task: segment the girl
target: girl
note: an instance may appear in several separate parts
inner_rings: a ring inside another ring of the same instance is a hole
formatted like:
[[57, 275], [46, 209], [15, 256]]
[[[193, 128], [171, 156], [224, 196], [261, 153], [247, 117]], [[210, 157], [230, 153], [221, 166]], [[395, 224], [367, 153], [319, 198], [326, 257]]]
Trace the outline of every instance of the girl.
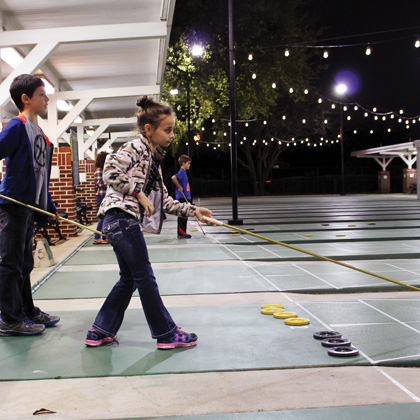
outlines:
[[[103, 169], [105, 161], [107, 154], [106, 152], [101, 152], [96, 156], [95, 167], [96, 169], [94, 175], [96, 195], [97, 204], [99, 208], [105, 196], [106, 192], [106, 185], [103, 179]], [[99, 234], [95, 233], [93, 244], [109, 244], [108, 240], [103, 239]], [[103, 220], [102, 218], [99, 218], [96, 231], [102, 232]]]
[[174, 322], [162, 301], [150, 262], [141, 226], [147, 226], [147, 231], [159, 233], [162, 225], [163, 211], [180, 216], [196, 216], [201, 222], [203, 216], [212, 217], [212, 212], [208, 209], [173, 200], [169, 195], [162, 181], [162, 175], [159, 161], [162, 156], [162, 147], [168, 147], [174, 138], [175, 119], [171, 107], [144, 96], [136, 102], [141, 109], [137, 115], [137, 126], [140, 132], [140, 138], [126, 143], [115, 153], [109, 154], [105, 162], [103, 179], [108, 186], [107, 192], [99, 211], [99, 217], [104, 217], [103, 230], [107, 238], [113, 247], [120, 269], [120, 278], [111, 291], [99, 312], [91, 329], [87, 332], [86, 345], [95, 346], [117, 342], [117, 333], [122, 323], [125, 311], [136, 288], [138, 289], [143, 309], [153, 338], [157, 340], [157, 349], [169, 349], [193, 346], [198, 342], [196, 334], [183, 332]]

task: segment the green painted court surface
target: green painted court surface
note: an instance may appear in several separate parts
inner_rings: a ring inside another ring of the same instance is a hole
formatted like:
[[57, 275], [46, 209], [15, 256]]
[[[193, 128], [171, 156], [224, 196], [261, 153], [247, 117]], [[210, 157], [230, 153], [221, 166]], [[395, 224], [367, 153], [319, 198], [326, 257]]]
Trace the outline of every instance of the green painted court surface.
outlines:
[[[97, 348], [87, 348], [82, 345], [87, 330], [96, 315], [96, 311], [58, 312], [62, 319], [61, 323], [43, 335], [22, 340], [18, 337], [3, 338], [0, 342], [0, 380], [23, 379], [34, 379], [131, 375], [281, 368], [362, 364], [383, 364], [389, 366], [418, 366], [420, 361], [420, 299], [416, 299], [327, 302], [284, 303], [286, 311], [297, 312], [299, 317], [309, 318], [312, 324], [305, 326], [287, 326], [282, 319], [260, 314], [260, 305], [205, 306], [195, 307], [171, 308], [171, 313], [178, 325], [186, 325], [200, 337], [200, 345], [193, 350], [156, 351], [155, 344], [151, 337], [141, 309], [127, 309], [123, 326], [118, 334], [121, 345]], [[314, 333], [327, 330], [338, 331], [361, 351], [360, 355], [348, 358], [330, 356], [319, 340], [313, 338]], [[54, 358], [49, 352], [54, 347]]]
[[[416, 367], [420, 365], [420, 297], [384, 299], [349, 297], [343, 301], [332, 301], [327, 298], [333, 293], [374, 292], [409, 290], [402, 286], [257, 238], [222, 227], [204, 226], [206, 236], [197, 229], [190, 240], [177, 240], [170, 218], [160, 236], [146, 235], [150, 256], [161, 294], [165, 297], [185, 297], [187, 304], [169, 309], [177, 324], [197, 333], [200, 344], [195, 348], [165, 352], [156, 350], [141, 308], [128, 308], [119, 336], [120, 345], [97, 348], [84, 347], [85, 336], [97, 313], [96, 309], [66, 311], [65, 304], [76, 299], [105, 298], [118, 278], [118, 267], [111, 245], [94, 246], [91, 239], [75, 254], [58, 267], [34, 293], [34, 298], [47, 308], [49, 300], [62, 300], [61, 322], [41, 336], [24, 338], [10, 337], [0, 339], [0, 380], [68, 378], [244, 371], [314, 367], [383, 365]], [[241, 228], [302, 249], [345, 262], [358, 268], [420, 288], [420, 206], [416, 200], [366, 199], [359, 197], [313, 198], [270, 199], [262, 209], [250, 199], [242, 204], [239, 216], [245, 221]], [[288, 420], [347, 419], [364, 418], [385, 420], [399, 418], [408, 420], [420, 418], [419, 405], [412, 403], [268, 412], [240, 413], [176, 417], [180, 419], [261, 420], [282, 419]], [[260, 314], [260, 304], [196, 305], [190, 296], [239, 296], [249, 293], [257, 294], [277, 291], [278, 301], [265, 303], [283, 303], [286, 309], [311, 320], [309, 325], [292, 327], [285, 325], [283, 320]], [[325, 330], [339, 330], [361, 353], [354, 357], [332, 357], [312, 334]], [[229, 204], [208, 200], [215, 217], [225, 222], [230, 218]], [[317, 301], [299, 300], [299, 296], [318, 294]], [[284, 292], [302, 293], [289, 302]]]
[[[210, 415], [178, 416], [175, 419], [182, 420], [324, 420], [329, 419], [352, 420], [393, 420], [397, 419], [412, 420], [418, 420], [420, 416], [420, 404], [404, 404], [382, 405], [364, 406], [344, 407], [320, 408], [301, 410], [292, 410], [245, 413], [222, 413]], [[146, 418], [142, 418], [142, 420], [165, 420], [174, 419], [174, 417], [150, 417]], [[129, 420], [127, 419], [116, 419], [119, 420]], [[401, 416], [403, 412], [404, 417]], [[131, 419], [135, 420], [141, 419]]]

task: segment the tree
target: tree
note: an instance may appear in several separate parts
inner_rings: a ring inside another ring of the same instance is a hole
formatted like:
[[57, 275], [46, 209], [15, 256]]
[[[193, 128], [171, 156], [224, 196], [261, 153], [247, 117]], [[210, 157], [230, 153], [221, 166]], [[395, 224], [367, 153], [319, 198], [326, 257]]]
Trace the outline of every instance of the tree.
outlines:
[[[249, 137], [254, 141], [244, 141], [239, 145], [240, 157], [239, 161], [248, 171], [260, 194], [264, 192], [265, 181], [282, 150], [283, 143], [266, 138], [271, 132], [271, 137], [283, 138], [287, 133], [294, 133], [295, 137], [311, 127], [310, 134], [320, 130], [316, 125], [322, 120], [322, 116], [315, 117], [316, 110], [309, 110], [312, 115], [309, 126], [303, 128], [295, 121], [300, 114], [308, 114], [306, 89], [315, 83], [321, 67], [318, 53], [314, 49], [294, 48], [290, 56], [284, 56], [285, 45], [296, 44], [315, 40], [320, 32], [314, 28], [313, 18], [308, 16], [305, 11], [306, 0], [239, 0], [234, 2], [235, 18], [235, 74], [237, 120], [259, 122], [248, 126]], [[190, 92], [193, 130], [197, 131], [211, 122], [211, 130], [206, 130], [203, 135], [205, 141], [220, 142], [228, 146], [229, 140], [225, 135], [229, 112], [229, 102], [227, 8], [227, 0], [210, 2], [184, 1], [177, 3], [165, 78], [165, 96], [175, 107], [179, 121], [178, 146], [181, 139], [186, 138], [186, 100], [187, 86]], [[199, 60], [193, 61], [188, 49], [195, 42], [202, 42], [206, 47], [206, 55]], [[181, 94], [175, 99], [168, 94], [169, 88], [176, 85]], [[283, 120], [278, 116], [291, 109], [292, 117]], [[242, 135], [243, 127], [238, 127], [238, 134]]]

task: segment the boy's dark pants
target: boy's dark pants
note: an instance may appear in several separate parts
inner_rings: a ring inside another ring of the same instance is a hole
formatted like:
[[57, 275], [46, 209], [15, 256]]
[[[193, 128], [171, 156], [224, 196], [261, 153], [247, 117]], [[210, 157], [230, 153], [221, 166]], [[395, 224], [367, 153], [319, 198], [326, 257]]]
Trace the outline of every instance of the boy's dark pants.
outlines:
[[[183, 235], [187, 234], [187, 224], [188, 218], [182, 217], [178, 217], [177, 222], [177, 231], [178, 235]], [[184, 203], [188, 201], [183, 198], [182, 198], [178, 200], [179, 202]], [[190, 203], [192, 203], [191, 200]]]
[[4, 322], [9, 323], [17, 323], [29, 318], [35, 317], [39, 309], [34, 307], [32, 296], [30, 280], [30, 274], [33, 268], [34, 263], [33, 254], [33, 245], [34, 223], [33, 210], [17, 205], [0, 205], [0, 314]]

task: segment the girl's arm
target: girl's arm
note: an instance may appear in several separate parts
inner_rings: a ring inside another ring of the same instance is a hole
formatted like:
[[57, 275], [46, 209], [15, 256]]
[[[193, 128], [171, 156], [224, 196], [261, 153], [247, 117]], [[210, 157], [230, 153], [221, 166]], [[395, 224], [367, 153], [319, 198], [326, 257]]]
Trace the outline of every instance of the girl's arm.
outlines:
[[[129, 173], [130, 169], [132, 169], [135, 163], [142, 159], [143, 155], [141, 148], [135, 147], [138, 146], [132, 143], [134, 142], [129, 142], [124, 145], [115, 153], [109, 154], [106, 159], [103, 172], [103, 179], [106, 184], [111, 186], [114, 190], [127, 195], [133, 195], [135, 187], [142, 189], [144, 183], [144, 179], [136, 182], [133, 180]], [[141, 165], [146, 165], [146, 162], [141, 162], [139, 168], [137, 168], [137, 173], [143, 172], [146, 177], [146, 174], [145, 170], [142, 171]]]

